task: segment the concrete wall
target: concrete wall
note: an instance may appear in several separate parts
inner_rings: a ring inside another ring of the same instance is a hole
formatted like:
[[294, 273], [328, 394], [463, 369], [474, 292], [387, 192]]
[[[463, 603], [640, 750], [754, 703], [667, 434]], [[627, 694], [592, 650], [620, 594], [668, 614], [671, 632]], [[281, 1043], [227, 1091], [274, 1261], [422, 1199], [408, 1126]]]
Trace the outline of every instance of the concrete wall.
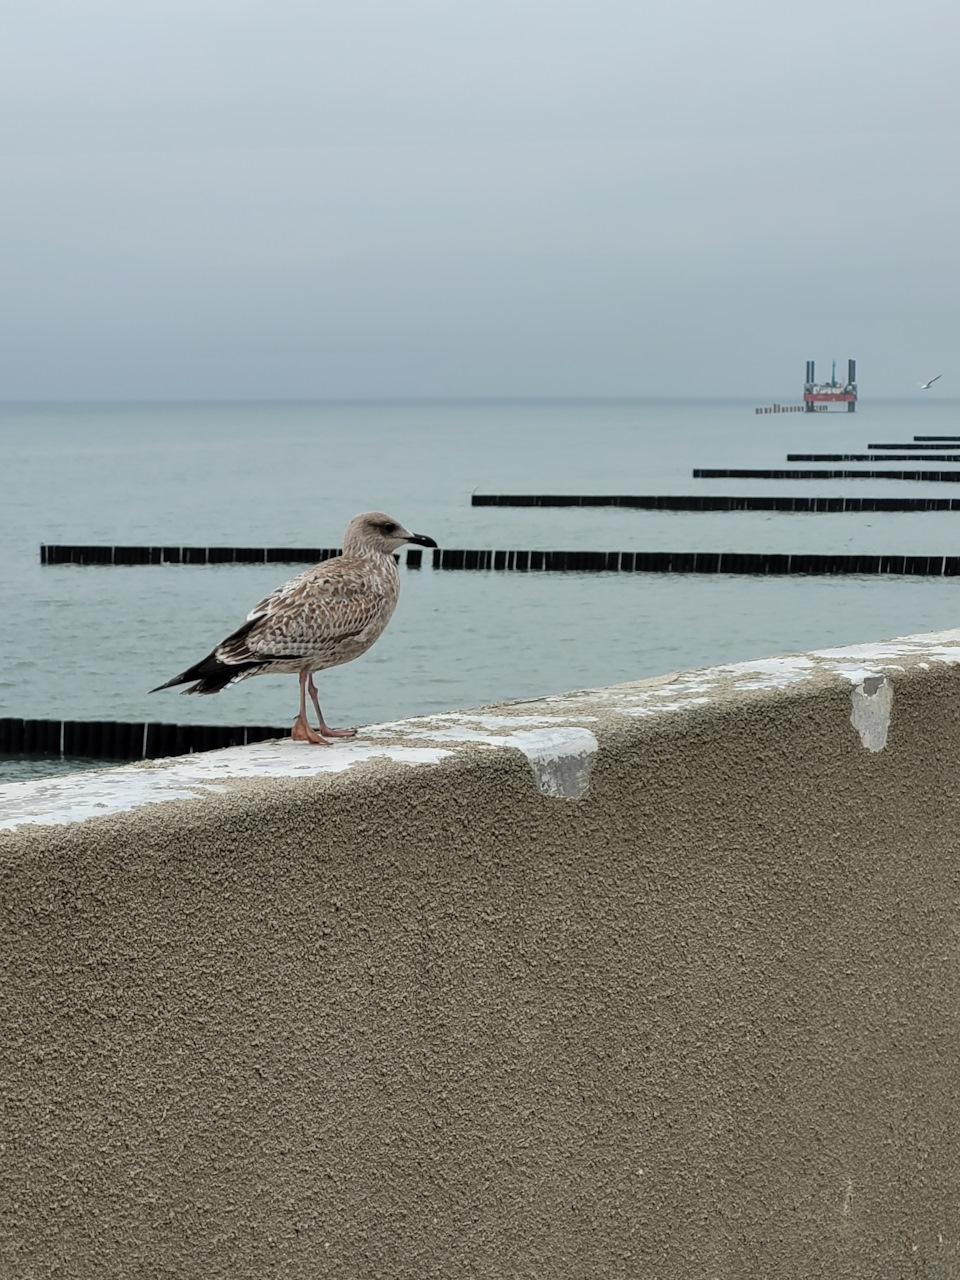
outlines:
[[0, 1274], [4, 1277], [340, 1278], [515, 1277], [571, 1278], [954, 1277], [960, 1274], [960, 670], [960, 631], [769, 661], [366, 730], [355, 745], [271, 744], [58, 781], [0, 788], [3, 1001]]

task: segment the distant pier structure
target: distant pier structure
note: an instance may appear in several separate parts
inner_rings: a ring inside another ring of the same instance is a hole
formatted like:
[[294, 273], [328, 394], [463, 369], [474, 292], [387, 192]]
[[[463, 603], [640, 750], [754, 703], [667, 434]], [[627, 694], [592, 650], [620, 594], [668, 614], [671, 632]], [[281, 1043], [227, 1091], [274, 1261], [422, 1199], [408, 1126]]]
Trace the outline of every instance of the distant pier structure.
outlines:
[[813, 412], [822, 407], [826, 408], [830, 402], [846, 403], [848, 412], [855, 412], [858, 392], [856, 381], [856, 360], [848, 359], [848, 375], [846, 383], [838, 382], [836, 371], [836, 361], [833, 361], [831, 382], [827, 383], [816, 383], [814, 360], [806, 361], [806, 376], [804, 390], [804, 399], [806, 411]]

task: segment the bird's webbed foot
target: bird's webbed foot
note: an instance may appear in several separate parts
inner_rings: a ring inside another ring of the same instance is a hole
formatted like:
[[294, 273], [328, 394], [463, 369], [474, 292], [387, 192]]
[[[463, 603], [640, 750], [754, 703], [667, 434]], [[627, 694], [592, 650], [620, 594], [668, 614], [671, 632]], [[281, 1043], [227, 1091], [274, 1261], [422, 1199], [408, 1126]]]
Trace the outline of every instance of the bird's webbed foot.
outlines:
[[304, 741], [316, 745], [329, 745], [323, 736], [319, 734], [310, 726], [305, 717], [298, 715], [292, 726], [291, 739], [295, 741]]

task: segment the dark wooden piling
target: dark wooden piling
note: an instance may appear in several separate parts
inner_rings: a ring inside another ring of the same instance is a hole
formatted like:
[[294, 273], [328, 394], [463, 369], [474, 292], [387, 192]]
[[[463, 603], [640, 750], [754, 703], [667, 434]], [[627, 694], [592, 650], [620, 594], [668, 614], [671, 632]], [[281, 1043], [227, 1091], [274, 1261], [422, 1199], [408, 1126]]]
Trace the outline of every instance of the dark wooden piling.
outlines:
[[878, 479], [917, 482], [960, 482], [960, 470], [943, 471], [899, 470], [806, 470], [731, 468], [695, 468], [692, 473], [695, 479], [729, 479], [736, 478], [784, 480], [819, 480]]
[[555, 495], [545, 494], [521, 495], [473, 494], [470, 503], [477, 507], [615, 507], [639, 510], [711, 512], [774, 511], [794, 513], [851, 513], [960, 511], [960, 500], [948, 498], [844, 497], [756, 496], [703, 494], [677, 495]]
[[29, 755], [58, 756], [103, 760], [130, 761], [188, 754], [289, 736], [289, 727], [176, 725], [152, 722], [75, 721], [38, 720], [0, 717], [0, 755]]
[[[40, 550], [41, 563], [45, 565], [117, 565], [130, 566], [178, 564], [184, 565], [316, 564], [343, 554], [339, 548], [258, 548], [236, 547], [160, 547], [42, 544]], [[412, 548], [406, 553], [410, 567], [420, 564], [421, 550]]]
[[900, 574], [934, 576], [955, 576], [960, 557], [940, 556], [902, 556], [789, 553], [705, 552], [625, 552], [510, 550], [482, 551], [478, 550], [438, 549], [433, 554], [433, 569], [449, 571], [548, 572], [687, 573], [749, 575], [857, 575]]
[[789, 462], [892, 462], [913, 461], [936, 462], [960, 462], [960, 454], [946, 455], [916, 454], [912, 455], [856, 454], [811, 454], [789, 453], [785, 459]]

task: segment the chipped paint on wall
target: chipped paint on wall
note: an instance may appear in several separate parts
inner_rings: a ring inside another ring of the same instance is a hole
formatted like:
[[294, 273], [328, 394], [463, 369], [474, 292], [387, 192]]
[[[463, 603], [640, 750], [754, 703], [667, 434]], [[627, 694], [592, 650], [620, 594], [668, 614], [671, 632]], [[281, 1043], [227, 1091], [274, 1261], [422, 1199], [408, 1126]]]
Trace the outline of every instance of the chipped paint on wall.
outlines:
[[865, 676], [862, 682], [854, 687], [851, 694], [852, 705], [851, 722], [858, 733], [864, 747], [871, 752], [881, 752], [886, 745], [891, 719], [893, 699], [893, 686], [889, 678], [882, 674]]
[[545, 795], [567, 799], [580, 799], [588, 789], [591, 768], [599, 746], [596, 736], [586, 728], [557, 728], [522, 731], [511, 735], [507, 744], [519, 748], [531, 763], [539, 790]]

